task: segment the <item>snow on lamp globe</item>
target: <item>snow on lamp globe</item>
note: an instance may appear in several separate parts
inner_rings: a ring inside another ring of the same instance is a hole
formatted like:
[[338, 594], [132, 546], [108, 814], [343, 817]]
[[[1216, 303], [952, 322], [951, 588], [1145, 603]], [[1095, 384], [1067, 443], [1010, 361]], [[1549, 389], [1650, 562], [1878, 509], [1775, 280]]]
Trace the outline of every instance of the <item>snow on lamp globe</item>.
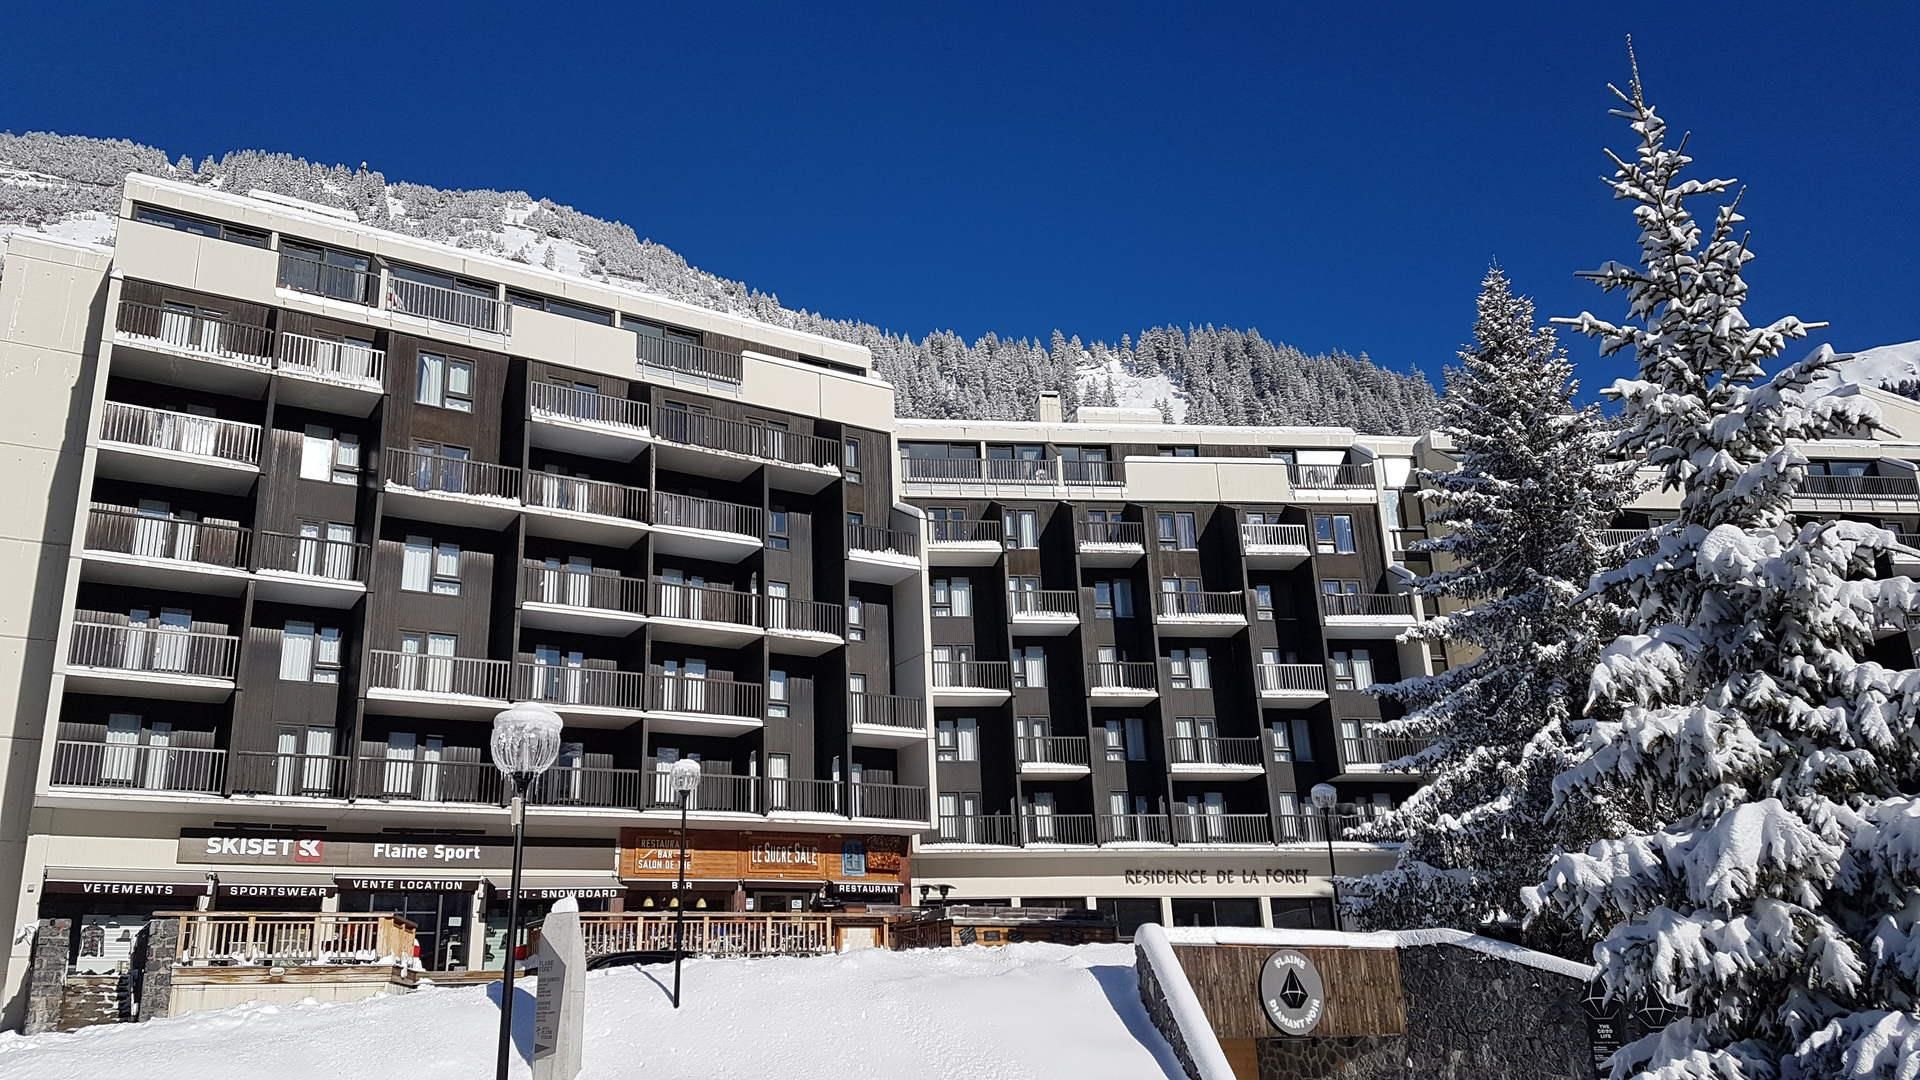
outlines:
[[534, 702], [520, 702], [494, 716], [489, 747], [495, 764], [505, 777], [509, 787], [513, 840], [508, 919], [503, 942], [504, 957], [499, 1038], [496, 1059], [496, 1079], [506, 1080], [510, 1045], [515, 971], [517, 964], [518, 905], [521, 885], [524, 826], [525, 792], [557, 760], [564, 725], [561, 716], [548, 706]]

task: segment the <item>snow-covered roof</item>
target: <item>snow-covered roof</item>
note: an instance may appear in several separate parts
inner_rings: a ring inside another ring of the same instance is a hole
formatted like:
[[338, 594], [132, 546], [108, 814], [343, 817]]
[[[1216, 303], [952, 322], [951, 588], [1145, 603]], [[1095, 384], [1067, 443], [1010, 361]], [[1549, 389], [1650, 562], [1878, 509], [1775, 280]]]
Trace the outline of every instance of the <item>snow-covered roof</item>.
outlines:
[[1448, 928], [1434, 928], [1370, 932], [1349, 932], [1307, 929], [1217, 927], [1213, 928], [1175, 928], [1165, 929], [1168, 940], [1177, 945], [1194, 944], [1247, 945], [1281, 947], [1330, 947], [1390, 949], [1443, 945], [1457, 946], [1582, 981], [1592, 980], [1596, 973], [1592, 966], [1503, 941]]

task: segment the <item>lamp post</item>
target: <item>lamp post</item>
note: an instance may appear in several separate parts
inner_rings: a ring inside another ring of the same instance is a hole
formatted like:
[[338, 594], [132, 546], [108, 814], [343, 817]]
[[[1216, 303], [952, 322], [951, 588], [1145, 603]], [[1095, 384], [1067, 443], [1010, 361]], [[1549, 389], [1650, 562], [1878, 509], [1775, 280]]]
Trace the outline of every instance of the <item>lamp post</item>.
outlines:
[[1333, 813], [1338, 801], [1338, 792], [1332, 785], [1323, 782], [1313, 786], [1309, 793], [1313, 805], [1321, 812], [1329, 862], [1329, 880], [1332, 891], [1333, 917], [1333, 929], [1339, 929], [1339, 897], [1337, 881], [1337, 868], [1333, 843]]
[[676, 909], [674, 935], [674, 975], [672, 1003], [676, 1010], [680, 1007], [681, 993], [681, 965], [684, 952], [684, 923], [687, 906], [686, 887], [688, 852], [688, 838], [687, 815], [690, 797], [699, 785], [702, 775], [699, 762], [683, 757], [673, 764], [670, 774], [670, 783], [678, 803], [680, 814], [678, 878], [675, 900]]
[[505, 954], [495, 1080], [506, 1080], [511, 1042], [516, 942], [524, 834], [525, 791], [555, 762], [560, 748], [563, 720], [555, 710], [536, 702], [521, 702], [495, 715], [489, 745], [494, 762], [509, 785], [513, 843], [508, 920], [504, 944]]

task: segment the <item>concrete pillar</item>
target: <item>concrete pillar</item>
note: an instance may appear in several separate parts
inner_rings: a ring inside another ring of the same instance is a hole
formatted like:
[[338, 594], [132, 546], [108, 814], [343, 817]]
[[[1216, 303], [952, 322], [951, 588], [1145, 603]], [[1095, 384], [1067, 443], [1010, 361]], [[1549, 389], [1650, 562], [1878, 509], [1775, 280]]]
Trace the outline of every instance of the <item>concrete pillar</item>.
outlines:
[[30, 1035], [59, 1029], [73, 922], [69, 919], [46, 919], [36, 924], [32, 937], [27, 1001], [23, 1032]]
[[[485, 940], [488, 934], [486, 919], [486, 897], [490, 888], [483, 885], [474, 889], [470, 895], [468, 930], [465, 941], [467, 970], [479, 970], [485, 966]], [[509, 941], [506, 946], [510, 950], [513, 944]]]
[[1171, 897], [1162, 895], [1159, 899], [1161, 913], [1160, 922], [1162, 926], [1173, 926], [1173, 919]]
[[1260, 897], [1258, 899], [1260, 907], [1260, 925], [1264, 928], [1273, 928], [1271, 897]]

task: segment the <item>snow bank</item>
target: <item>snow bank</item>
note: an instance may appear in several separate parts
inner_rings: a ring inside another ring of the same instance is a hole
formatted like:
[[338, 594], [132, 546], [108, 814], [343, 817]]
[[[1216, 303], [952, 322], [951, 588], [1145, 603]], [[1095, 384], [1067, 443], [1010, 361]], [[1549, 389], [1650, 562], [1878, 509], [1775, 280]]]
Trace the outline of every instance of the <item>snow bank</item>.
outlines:
[[1144, 924], [1136, 929], [1134, 942], [1139, 954], [1146, 958], [1199, 1080], [1235, 1080], [1235, 1074], [1178, 959], [1173, 952], [1168, 931], [1157, 924]]
[[[1111, 1080], [1179, 1080], [1180, 1065], [1140, 1004], [1130, 945], [1019, 945], [897, 952], [871, 950], [830, 957], [691, 961], [685, 966], [683, 1008], [675, 1013], [666, 998], [671, 966], [593, 972], [588, 979], [583, 1080], [691, 1080], [763, 1076], [792, 1080], [1040, 1080], [1074, 1076]], [[491, 1075], [498, 1019], [489, 989], [445, 987], [348, 1004], [254, 1005], [172, 1019], [39, 1036], [0, 1036], [0, 1080], [254, 1080], [469, 1079]], [[517, 983], [516, 1025], [527, 1046], [531, 1044], [533, 979]], [[516, 1059], [513, 1076], [529, 1076], [525, 1063]]]
[[1163, 932], [1173, 944], [1253, 945], [1279, 947], [1337, 947], [1391, 949], [1441, 945], [1453, 945], [1586, 982], [1597, 974], [1592, 966], [1494, 939], [1446, 928], [1434, 928], [1356, 933], [1326, 930], [1243, 928], [1174, 928]]

